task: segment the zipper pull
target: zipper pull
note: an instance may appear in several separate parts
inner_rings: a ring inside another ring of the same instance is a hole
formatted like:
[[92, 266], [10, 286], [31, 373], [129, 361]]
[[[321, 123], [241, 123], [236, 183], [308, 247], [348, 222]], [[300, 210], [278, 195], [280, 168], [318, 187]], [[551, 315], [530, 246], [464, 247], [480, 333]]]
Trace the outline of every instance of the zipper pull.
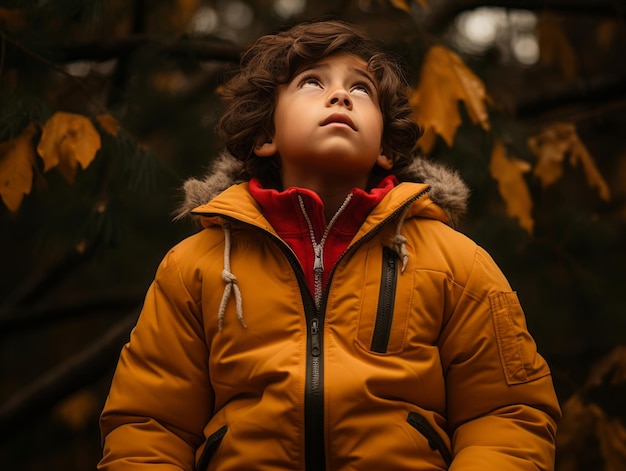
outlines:
[[320, 307], [322, 297], [324, 265], [323, 267], [323, 244], [314, 244], [314, 253], [315, 257], [313, 270], [314, 278], [314, 294], [313, 292], [316, 307], [319, 309]]
[[311, 341], [311, 352], [314, 357], [318, 357], [321, 352], [320, 348], [319, 333], [319, 321], [317, 318], [313, 318], [310, 325]]
[[316, 273], [323, 272], [324, 268], [323, 263], [323, 248], [322, 244], [315, 244], [314, 251], [315, 258], [314, 263], [314, 272]]

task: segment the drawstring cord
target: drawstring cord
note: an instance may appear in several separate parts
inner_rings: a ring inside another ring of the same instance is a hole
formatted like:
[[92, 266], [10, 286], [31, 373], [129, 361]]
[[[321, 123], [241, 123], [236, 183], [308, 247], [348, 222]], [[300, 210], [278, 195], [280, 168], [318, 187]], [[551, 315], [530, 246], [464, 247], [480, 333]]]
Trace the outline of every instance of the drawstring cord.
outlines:
[[243, 318], [242, 299], [241, 292], [237, 283], [237, 278], [231, 271], [230, 263], [231, 241], [231, 227], [229, 223], [225, 223], [222, 227], [224, 232], [224, 267], [222, 273], [222, 279], [226, 285], [222, 297], [218, 313], [218, 330], [222, 331], [223, 322], [225, 315], [226, 308], [232, 292], [234, 294], [237, 317], [244, 328], [248, 328]]
[[403, 273], [405, 269], [408, 262], [409, 254], [406, 248], [407, 238], [401, 234], [401, 230], [404, 222], [409, 210], [410, 205], [405, 208], [401, 214], [398, 222], [396, 226], [396, 231], [393, 238], [391, 242], [392, 243], [391, 247], [398, 255], [402, 260], [401, 272]]
[[[237, 283], [237, 278], [231, 271], [230, 261], [231, 249], [231, 226], [228, 222], [222, 225], [224, 233], [224, 262], [222, 276], [225, 286], [218, 312], [218, 330], [222, 331], [227, 304], [232, 294], [234, 294], [237, 318], [244, 328], [248, 328], [243, 316], [241, 291]], [[315, 265], [314, 269], [315, 287], [314, 297], [318, 309], [321, 301], [323, 265], [323, 248], [329, 232], [336, 220], [351, 200], [352, 194], [349, 194], [328, 225], [319, 244], [315, 240], [312, 224], [306, 211], [303, 200], [298, 196], [301, 209], [309, 227], [310, 235], [315, 255]], [[406, 248], [407, 240], [401, 233], [402, 227], [409, 210], [409, 205], [401, 212], [394, 236], [391, 242], [391, 247], [399, 256], [402, 260], [401, 271], [403, 273], [408, 262], [409, 254]]]

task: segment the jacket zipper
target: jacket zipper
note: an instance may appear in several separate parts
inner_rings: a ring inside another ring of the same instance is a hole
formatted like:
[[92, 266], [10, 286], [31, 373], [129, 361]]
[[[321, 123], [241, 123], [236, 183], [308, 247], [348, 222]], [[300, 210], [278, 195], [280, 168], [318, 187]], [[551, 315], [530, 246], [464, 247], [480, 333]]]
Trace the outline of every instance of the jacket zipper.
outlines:
[[[323, 360], [323, 325], [328, 293], [328, 289], [323, 290], [319, 305], [315, 302], [308, 287], [304, 273], [298, 260], [287, 244], [274, 234], [258, 226], [243, 222], [235, 218], [217, 214], [221, 217], [249, 225], [254, 228], [265, 232], [276, 241], [294, 270], [302, 296], [307, 326], [307, 356], [304, 407], [305, 425], [305, 471], [325, 471], [324, 403], [323, 392], [324, 387]], [[369, 231], [369, 233], [340, 255], [330, 271], [327, 286], [329, 286], [336, 267], [344, 256], [375, 236], [384, 225], [403, 211], [406, 207], [425, 195], [430, 191], [430, 186], [410, 198], [390, 215]]]
[[304, 407], [305, 467], [306, 471], [325, 471], [324, 408], [324, 399], [323, 395], [324, 385], [323, 360], [323, 316], [319, 315], [321, 312], [317, 307], [308, 287], [307, 282], [300, 264], [296, 257], [286, 244], [270, 232], [271, 237], [276, 240], [278, 245], [284, 253], [296, 276], [302, 297], [305, 317], [307, 325], [306, 368]]
[[309, 333], [307, 363], [307, 373], [305, 395], [305, 459], [307, 471], [323, 471], [325, 467], [324, 421], [323, 373], [322, 352], [322, 344], [320, 332], [320, 317], [316, 316], [309, 321]]
[[305, 401], [305, 458], [307, 471], [323, 471], [325, 467], [323, 379], [322, 333], [324, 317], [320, 308], [322, 299], [324, 266], [323, 262], [324, 254], [324, 247], [329, 233], [339, 216], [348, 205], [352, 198], [352, 194], [349, 194], [328, 224], [319, 243], [316, 240], [313, 225], [307, 212], [302, 198], [298, 194], [298, 199], [303, 216], [307, 223], [314, 253], [314, 265], [313, 269], [314, 281], [314, 299], [316, 315], [306, 319], [308, 323], [307, 358], [307, 371]]
[[396, 253], [387, 247], [383, 247], [383, 256], [381, 280], [376, 319], [371, 346], [371, 351], [378, 353], [386, 353], [390, 336], [394, 310], [398, 271], [398, 257]]
[[[316, 305], [316, 314], [309, 319], [309, 338], [307, 342], [308, 356], [305, 401], [305, 458], [307, 471], [325, 471], [324, 414], [323, 385], [323, 326], [330, 283], [340, 261], [344, 256], [375, 236], [384, 225], [399, 214], [409, 205], [429, 192], [430, 186], [408, 200], [388, 217], [376, 226], [364, 237], [340, 255], [330, 271], [326, 289], [322, 293], [320, 303]], [[297, 260], [291, 251], [287, 248], [283, 241], [282, 246], [299, 278], [300, 285], [303, 292], [310, 293], [306, 285], [306, 280], [302, 280], [303, 273]], [[319, 357], [314, 356], [319, 350]]]
[[[329, 287], [336, 268], [343, 257], [374, 237], [386, 223], [402, 212], [406, 207], [425, 195], [430, 191], [430, 186], [410, 198], [390, 215], [369, 231], [367, 235], [363, 237], [340, 255], [330, 271], [326, 287], [323, 291], [320, 303], [317, 307], [315, 316], [310, 318], [309, 325], [312, 327], [317, 317], [316, 328], [311, 329], [307, 341], [308, 354], [305, 402], [305, 458], [307, 471], [325, 471], [325, 450], [324, 435], [323, 368], [323, 325], [329, 291]], [[299, 263], [294, 254], [288, 248], [283, 241], [281, 245], [298, 276], [301, 290], [310, 300], [310, 294]], [[320, 356], [317, 362], [308, 361], [313, 358], [312, 352], [314, 344], [319, 346]]]
[[342, 204], [332, 217], [325, 230], [319, 243], [316, 240], [313, 225], [307, 212], [302, 197], [298, 194], [298, 199], [302, 214], [307, 224], [314, 254], [314, 298], [316, 306], [319, 309], [321, 302], [323, 287], [323, 279], [324, 267], [323, 263], [324, 255], [324, 247], [328, 236], [337, 219], [351, 201], [353, 194], [349, 193]]

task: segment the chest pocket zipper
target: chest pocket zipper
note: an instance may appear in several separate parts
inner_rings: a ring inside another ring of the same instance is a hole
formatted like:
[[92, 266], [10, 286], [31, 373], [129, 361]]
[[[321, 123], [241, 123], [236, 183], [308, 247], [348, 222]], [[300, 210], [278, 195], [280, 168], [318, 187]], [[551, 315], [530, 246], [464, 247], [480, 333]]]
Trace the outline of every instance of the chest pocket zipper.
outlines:
[[378, 353], [386, 353], [391, 332], [394, 310], [398, 271], [398, 256], [394, 251], [384, 246], [383, 254], [381, 280], [375, 326], [372, 338], [371, 351]]

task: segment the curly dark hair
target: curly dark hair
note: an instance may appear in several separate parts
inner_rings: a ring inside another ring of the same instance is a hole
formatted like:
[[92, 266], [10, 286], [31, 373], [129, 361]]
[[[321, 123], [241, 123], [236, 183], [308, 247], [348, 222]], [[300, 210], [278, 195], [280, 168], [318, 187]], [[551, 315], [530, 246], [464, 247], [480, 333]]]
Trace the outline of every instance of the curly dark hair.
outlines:
[[[352, 25], [334, 20], [301, 23], [285, 31], [263, 36], [256, 40], [242, 55], [238, 72], [223, 86], [221, 94], [226, 108], [216, 126], [216, 133], [224, 142], [227, 150], [235, 157], [244, 162], [244, 179], [257, 176], [263, 184], [279, 181], [279, 162], [277, 158], [256, 158], [252, 149], [258, 141], [274, 134], [274, 115], [278, 87], [287, 84], [304, 67], [328, 57], [339, 54], [352, 54], [366, 61], [376, 82], [383, 119], [383, 132], [382, 145], [385, 155], [394, 161], [393, 173], [401, 172], [412, 160], [417, 140], [422, 132], [412, 117], [412, 112], [408, 99], [409, 86], [399, 61], [384, 51], [378, 43], [367, 37]], [[371, 184], [388, 173], [376, 165], [372, 173]]]

